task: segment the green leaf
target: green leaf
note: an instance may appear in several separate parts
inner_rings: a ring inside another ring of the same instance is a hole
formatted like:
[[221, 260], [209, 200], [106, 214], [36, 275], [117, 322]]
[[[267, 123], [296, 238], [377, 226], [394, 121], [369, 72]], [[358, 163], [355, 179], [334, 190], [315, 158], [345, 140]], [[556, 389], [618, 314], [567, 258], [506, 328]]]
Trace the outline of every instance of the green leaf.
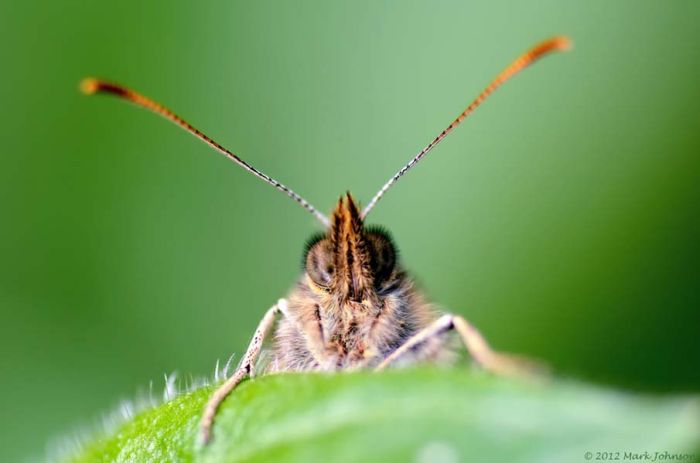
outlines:
[[396, 370], [382, 373], [290, 374], [261, 377], [243, 384], [223, 403], [214, 428], [214, 439], [208, 448], [199, 448], [196, 439], [201, 411], [211, 391], [210, 386], [186, 394], [158, 407], [144, 411], [109, 435], [94, 440], [69, 462], [195, 461], [200, 462], [419, 462], [444, 463], [462, 461], [517, 462], [585, 462], [587, 454], [595, 462], [599, 452], [617, 452], [621, 462], [627, 452], [648, 452], [650, 462], [656, 452], [675, 454], [689, 453], [696, 449], [700, 438], [700, 400], [696, 397], [652, 397], [612, 391], [568, 381], [552, 380], [540, 385], [493, 377], [483, 373], [457, 368], [451, 370], [429, 369]]

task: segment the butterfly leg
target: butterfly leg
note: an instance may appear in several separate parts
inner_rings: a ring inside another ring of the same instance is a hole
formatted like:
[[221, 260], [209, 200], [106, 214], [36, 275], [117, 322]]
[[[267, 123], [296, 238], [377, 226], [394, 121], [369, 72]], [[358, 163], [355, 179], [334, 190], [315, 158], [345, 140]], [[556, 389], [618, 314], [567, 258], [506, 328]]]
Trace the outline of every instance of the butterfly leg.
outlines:
[[253, 374], [254, 365], [260, 353], [263, 343], [270, 331], [276, 320], [277, 315], [285, 312], [286, 306], [286, 301], [282, 299], [268, 310], [260, 321], [246, 352], [234, 374], [219, 387], [210, 397], [204, 410], [200, 425], [200, 439], [202, 443], [206, 445], [211, 439], [211, 432], [218, 408], [230, 393], [247, 377]]
[[376, 367], [377, 372], [382, 370], [404, 357], [418, 350], [430, 340], [441, 336], [450, 331], [456, 331], [467, 350], [476, 363], [485, 369], [496, 374], [506, 376], [531, 376], [540, 367], [528, 360], [495, 351], [491, 348], [486, 340], [478, 330], [464, 318], [458, 315], [446, 314], [408, 339], [408, 340], [389, 355]]

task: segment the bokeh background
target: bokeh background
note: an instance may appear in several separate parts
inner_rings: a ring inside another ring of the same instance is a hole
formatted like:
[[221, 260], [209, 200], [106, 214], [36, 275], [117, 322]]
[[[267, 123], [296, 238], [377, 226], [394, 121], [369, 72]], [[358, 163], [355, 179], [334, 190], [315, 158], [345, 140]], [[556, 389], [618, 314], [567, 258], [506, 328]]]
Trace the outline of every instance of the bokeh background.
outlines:
[[562, 375], [624, 389], [659, 393], [700, 390], [700, 218], [700, 27], [700, 2], [486, 2], [184, 2], [10, 1], [0, 3], [0, 369], [0, 450], [3, 462], [43, 458], [47, 443], [95, 422], [119, 402], [149, 388], [160, 391], [164, 374], [177, 370], [182, 378], [211, 375], [216, 360], [242, 351], [261, 314], [297, 279], [303, 242], [320, 227], [300, 207], [165, 121], [114, 99], [82, 96], [76, 87], [84, 75], [104, 76], [128, 84], [166, 104], [255, 165], [290, 186], [326, 212], [348, 188], [365, 203], [389, 176], [448, 124], [503, 66], [535, 42], [561, 32], [575, 39], [573, 52], [548, 58], [507, 85], [390, 192], [370, 218], [392, 230], [404, 260], [433, 301], [472, 319], [497, 347], [545, 359]]

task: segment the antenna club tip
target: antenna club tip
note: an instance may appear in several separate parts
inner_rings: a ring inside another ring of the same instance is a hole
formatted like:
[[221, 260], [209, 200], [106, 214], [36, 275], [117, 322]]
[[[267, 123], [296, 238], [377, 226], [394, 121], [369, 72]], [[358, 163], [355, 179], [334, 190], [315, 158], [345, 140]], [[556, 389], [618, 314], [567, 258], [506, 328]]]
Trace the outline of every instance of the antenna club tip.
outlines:
[[573, 41], [567, 36], [557, 36], [552, 39], [553, 47], [561, 51], [570, 51], [573, 47]]
[[88, 77], [90, 78], [85, 78], [80, 82], [79, 87], [81, 92], [87, 95], [91, 95], [96, 93], [100, 87], [99, 81], [97, 79]]

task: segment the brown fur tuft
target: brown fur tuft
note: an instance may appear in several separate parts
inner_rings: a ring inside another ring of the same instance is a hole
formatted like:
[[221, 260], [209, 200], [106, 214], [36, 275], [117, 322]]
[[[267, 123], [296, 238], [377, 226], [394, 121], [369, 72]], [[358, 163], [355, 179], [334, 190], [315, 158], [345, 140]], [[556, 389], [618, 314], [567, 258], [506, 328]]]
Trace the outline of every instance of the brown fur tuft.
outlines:
[[[376, 231], [365, 228], [358, 205], [349, 193], [340, 198], [331, 216], [331, 225], [326, 236], [310, 247], [306, 260], [306, 272], [288, 298], [288, 317], [281, 319], [276, 333], [273, 357], [269, 369], [273, 371], [326, 370], [369, 367], [376, 365], [412, 335], [429, 324], [436, 317], [432, 308], [415, 289], [413, 281], [395, 260], [386, 258], [397, 254], [389, 238]], [[426, 355], [436, 356], [439, 349], [437, 345], [435, 349], [425, 349]]]

